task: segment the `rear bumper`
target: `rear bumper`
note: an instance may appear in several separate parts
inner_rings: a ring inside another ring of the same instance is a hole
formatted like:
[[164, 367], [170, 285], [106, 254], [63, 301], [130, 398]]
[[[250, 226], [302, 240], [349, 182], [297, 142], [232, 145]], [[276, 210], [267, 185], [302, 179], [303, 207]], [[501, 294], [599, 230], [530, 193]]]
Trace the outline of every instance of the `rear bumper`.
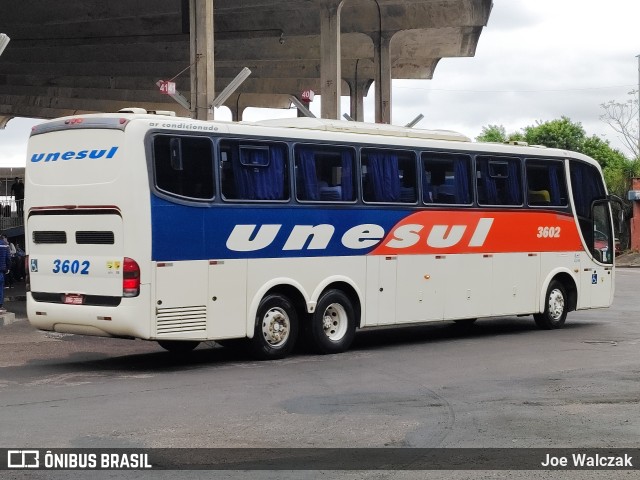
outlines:
[[30, 323], [36, 328], [43, 330], [85, 335], [123, 337], [149, 339], [151, 335], [151, 313], [150, 290], [149, 285], [142, 285], [139, 297], [122, 298], [119, 306], [80, 305], [69, 305], [62, 303], [35, 301], [31, 292], [27, 292], [27, 313]]

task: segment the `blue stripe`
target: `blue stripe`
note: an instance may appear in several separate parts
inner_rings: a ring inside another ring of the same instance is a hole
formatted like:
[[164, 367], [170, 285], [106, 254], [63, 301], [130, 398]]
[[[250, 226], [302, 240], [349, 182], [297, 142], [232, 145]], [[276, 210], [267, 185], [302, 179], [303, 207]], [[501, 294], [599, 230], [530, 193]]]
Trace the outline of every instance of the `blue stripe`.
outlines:
[[[379, 224], [387, 234], [401, 219], [410, 214], [412, 210], [403, 210], [342, 207], [332, 208], [308, 206], [217, 205], [209, 208], [180, 205], [151, 195], [152, 236], [152, 260], [157, 261], [256, 258], [302, 257], [317, 256], [344, 256], [365, 255], [374, 249], [376, 245], [360, 249], [349, 249], [342, 244], [342, 235], [352, 227], [363, 224]], [[282, 225], [271, 245], [257, 251], [239, 252], [227, 249], [227, 240], [236, 225], [275, 225]], [[315, 225], [328, 224], [335, 226], [335, 231], [325, 250], [282, 250], [295, 225]]]

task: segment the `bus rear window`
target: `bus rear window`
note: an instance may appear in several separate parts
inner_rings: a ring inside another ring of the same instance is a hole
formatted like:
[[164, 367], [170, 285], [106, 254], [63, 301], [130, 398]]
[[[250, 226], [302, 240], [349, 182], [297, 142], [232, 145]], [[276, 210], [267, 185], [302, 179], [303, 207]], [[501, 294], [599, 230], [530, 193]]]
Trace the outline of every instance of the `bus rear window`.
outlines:
[[160, 191], [173, 195], [192, 199], [205, 200], [213, 199], [215, 195], [212, 144], [209, 138], [168, 135], [156, 135], [153, 139], [153, 153], [155, 184]]

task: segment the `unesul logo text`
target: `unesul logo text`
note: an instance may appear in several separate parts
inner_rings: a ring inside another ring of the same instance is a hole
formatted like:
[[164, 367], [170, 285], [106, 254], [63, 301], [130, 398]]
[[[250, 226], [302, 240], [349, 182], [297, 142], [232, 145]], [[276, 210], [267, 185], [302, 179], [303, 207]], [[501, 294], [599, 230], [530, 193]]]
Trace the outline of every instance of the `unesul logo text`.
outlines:
[[[426, 226], [421, 224], [405, 224], [395, 228], [384, 246], [395, 249], [409, 248], [417, 244], [423, 237], [427, 246], [437, 249], [451, 247], [460, 243], [468, 227], [467, 225], [432, 225], [428, 231], [424, 231]], [[229, 250], [241, 252], [257, 251], [268, 247], [273, 243], [282, 227], [280, 224], [267, 224], [258, 226], [254, 224], [241, 224], [234, 227], [225, 244]], [[295, 225], [292, 229], [282, 247], [282, 251], [303, 250], [306, 246], [307, 250], [322, 250], [327, 248], [334, 235], [335, 226], [328, 224], [318, 225]], [[349, 249], [361, 249], [373, 247], [385, 239], [385, 231], [382, 226], [375, 224], [361, 224], [351, 228], [344, 233], [341, 238], [342, 245]], [[494, 218], [480, 218], [468, 243], [468, 247], [482, 247], [493, 224]]]
[[76, 151], [57, 152], [39, 153], [34, 153], [31, 157], [31, 162], [35, 163], [43, 161], [46, 162], [54, 162], [60, 160], [75, 160], [88, 159], [113, 158], [119, 148], [116, 146], [112, 146], [109, 150], [105, 149], [94, 149], [90, 150], [88, 149]]

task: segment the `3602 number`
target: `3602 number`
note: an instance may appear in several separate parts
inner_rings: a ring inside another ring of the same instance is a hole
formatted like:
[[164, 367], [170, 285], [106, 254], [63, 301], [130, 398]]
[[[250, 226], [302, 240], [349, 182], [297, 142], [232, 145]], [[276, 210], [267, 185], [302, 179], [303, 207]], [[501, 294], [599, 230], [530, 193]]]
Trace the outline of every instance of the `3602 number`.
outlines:
[[540, 226], [539, 225], [538, 230], [537, 238], [560, 238], [561, 227], [544, 227]]
[[89, 275], [90, 262], [85, 260], [86, 261], [72, 260], [67, 260], [55, 259], [53, 263], [54, 267], [52, 271], [55, 274], [61, 273], [63, 274], [67, 274], [69, 273], [74, 274]]

